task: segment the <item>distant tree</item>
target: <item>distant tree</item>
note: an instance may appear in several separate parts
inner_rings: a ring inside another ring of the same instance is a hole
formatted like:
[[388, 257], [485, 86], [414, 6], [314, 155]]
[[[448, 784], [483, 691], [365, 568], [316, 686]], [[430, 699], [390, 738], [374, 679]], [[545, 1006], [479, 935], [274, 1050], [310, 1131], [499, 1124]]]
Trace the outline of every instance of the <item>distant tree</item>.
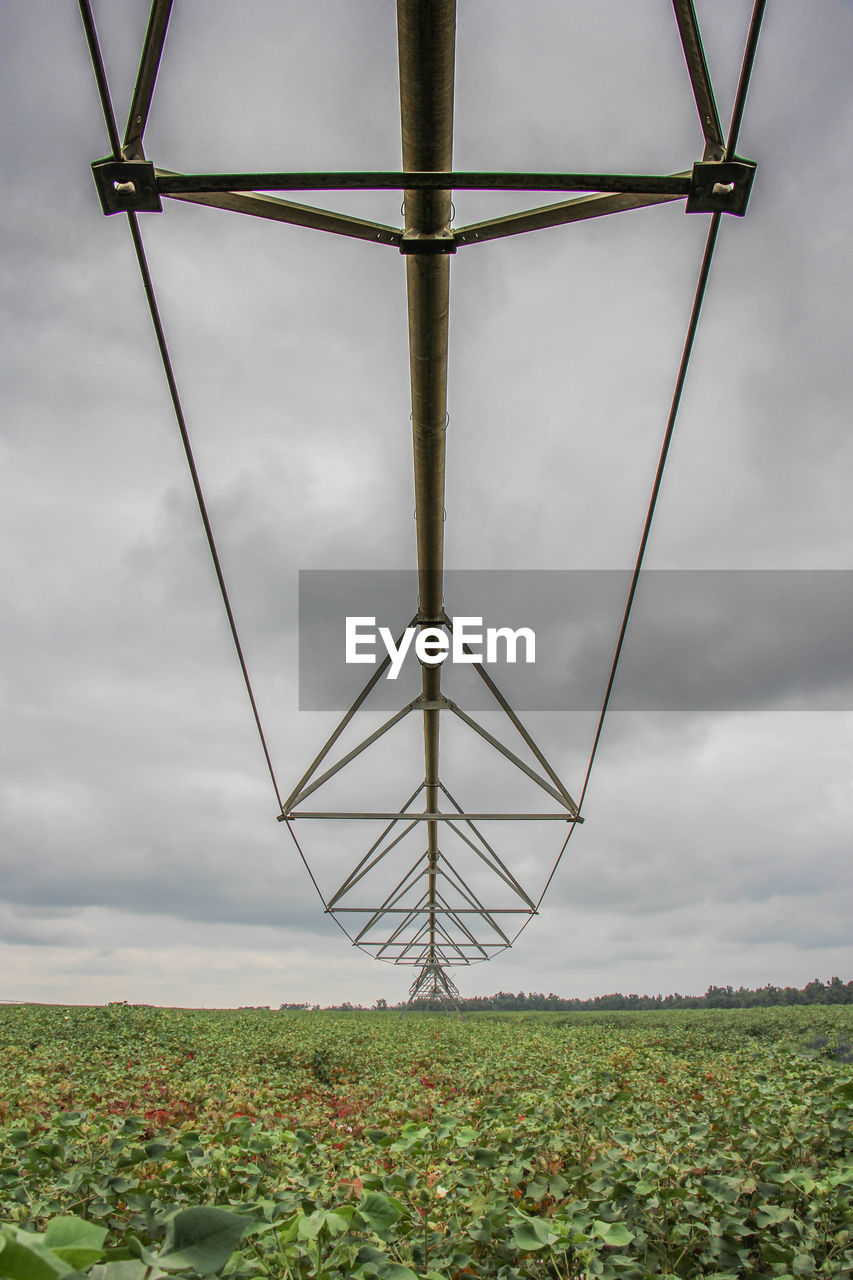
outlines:
[[704, 1002], [707, 1007], [718, 1008], [732, 1007], [734, 1002], [732, 998], [734, 993], [731, 986], [721, 987], [710, 985], [704, 995]]
[[[801, 990], [791, 986], [782, 988], [769, 984], [754, 990], [744, 986], [734, 989], [732, 985], [720, 986], [711, 984], [702, 996], [688, 996], [675, 992], [664, 996], [659, 993], [653, 996], [615, 992], [586, 999], [558, 996], [552, 992], [511, 993], [501, 991], [489, 996], [482, 995], [462, 998], [459, 1003], [460, 1008], [471, 1011], [489, 1010], [496, 1011], [605, 1011], [626, 1009], [715, 1008], [737, 1008], [813, 1004], [853, 1004], [853, 981], [845, 983], [835, 975], [827, 984], [815, 978]], [[327, 1008], [348, 1011], [358, 1011], [363, 1007], [346, 1002]], [[373, 1009], [387, 1009], [387, 1002], [381, 998], [374, 1004]], [[282, 1008], [306, 1007], [282, 1005]], [[403, 1002], [394, 1008], [406, 1007]]]

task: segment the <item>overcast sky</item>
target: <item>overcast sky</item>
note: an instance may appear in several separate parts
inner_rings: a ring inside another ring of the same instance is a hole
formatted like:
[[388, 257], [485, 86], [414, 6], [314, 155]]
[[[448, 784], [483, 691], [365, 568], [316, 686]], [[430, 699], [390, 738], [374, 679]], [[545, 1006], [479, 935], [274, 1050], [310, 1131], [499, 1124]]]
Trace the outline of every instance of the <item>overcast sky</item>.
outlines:
[[[88, 165], [109, 151], [76, 4], [6, 0], [2, 7], [2, 577], [3, 772], [0, 859], [0, 998], [24, 1000], [220, 1005], [401, 999], [412, 976], [356, 953], [326, 916], [281, 824], [245, 697], [162, 376], [125, 220], [101, 215]], [[756, 985], [850, 976], [853, 727], [846, 603], [753, 615], [748, 591], [726, 628], [687, 624], [667, 650], [640, 609], [625, 655], [659, 684], [713, 668], [714, 680], [743, 694], [722, 708], [616, 710], [607, 723], [579, 829], [537, 918], [509, 954], [454, 976], [464, 994], [525, 989], [584, 996], [607, 992], [702, 992], [711, 982]], [[139, 216], [176, 371], [277, 775], [287, 793], [334, 725], [335, 715], [298, 709], [298, 570], [411, 568], [414, 538], [404, 265], [395, 249], [167, 201], [164, 213]], [[853, 570], [851, 292], [853, 5], [847, 0], [770, 0], [738, 148], [759, 165], [747, 218], [725, 218], [647, 561], [654, 570]], [[674, 204], [461, 249], [452, 262], [446, 561], [453, 569], [628, 569], [634, 560], [709, 220]], [[176, 0], [146, 139], [148, 157], [177, 171], [399, 168], [400, 155], [394, 7], [391, 0]], [[455, 164], [461, 168], [675, 173], [701, 158], [701, 136], [669, 0], [459, 0]], [[147, 0], [101, 0], [95, 8], [120, 128], [125, 120], [147, 17]], [[423, 776], [415, 724], [342, 783], [337, 797], [397, 807]], [[728, 121], [751, 7], [748, 0], [697, 4], [724, 128]], [[596, 720], [592, 712], [532, 712], [528, 720], [571, 791], [578, 794]], [[473, 809], [503, 795], [503, 765], [447, 734], [441, 772]], [[509, 823], [498, 835], [501, 853], [532, 891], [542, 887], [560, 842], [552, 823], [532, 833]], [[324, 888], [358, 858], [365, 834], [305, 823], [305, 849]], [[399, 193], [329, 195], [327, 205], [399, 225]], [[525, 204], [513, 195], [456, 194], [457, 226]], [[606, 664], [619, 623], [595, 621]]]

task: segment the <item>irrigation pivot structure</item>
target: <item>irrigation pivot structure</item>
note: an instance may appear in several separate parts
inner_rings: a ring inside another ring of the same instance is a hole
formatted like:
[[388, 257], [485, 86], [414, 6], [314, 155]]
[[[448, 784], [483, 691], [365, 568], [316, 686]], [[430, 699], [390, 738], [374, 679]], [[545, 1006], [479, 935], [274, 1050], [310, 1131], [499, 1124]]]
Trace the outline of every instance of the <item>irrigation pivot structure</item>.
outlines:
[[[660, 175], [626, 174], [456, 172], [452, 169], [456, 0], [396, 0], [403, 169], [399, 172], [179, 174], [157, 167], [145, 157], [143, 141], [173, 0], [154, 0], [123, 140], [118, 134], [90, 0], [78, 0], [110, 138], [111, 155], [91, 166], [104, 213], [127, 215], [168, 385], [238, 658], [283, 822], [311, 873], [294, 826], [306, 820], [343, 820], [381, 824], [380, 832], [333, 893], [320, 899], [353, 943], [376, 957], [416, 969], [409, 997], [453, 999], [457, 991], [446, 970], [490, 958], [510, 945], [536, 912], [577, 825], [610, 699], [687, 371], [722, 214], [745, 214], [756, 165], [737, 155], [737, 141], [766, 0], [755, 0], [729, 130], [723, 133], [692, 0], [671, 0], [702, 135], [702, 156], [688, 172]], [[514, 748], [492, 734], [444, 694], [441, 663], [422, 659], [419, 694], [346, 753], [327, 764], [333, 749], [390, 665], [388, 657], [377, 668], [289, 796], [282, 797], [265, 738], [204, 499], [139, 228], [138, 213], [161, 212], [164, 196], [363, 240], [400, 251], [406, 271], [417, 558], [418, 598], [412, 625], [446, 640], [454, 627], [444, 605], [445, 446], [451, 256], [462, 247], [660, 203], [685, 200], [687, 213], [710, 215], [709, 230], [642, 535], [589, 758], [576, 801], [479, 661], [472, 664], [522, 746]], [[423, 774], [409, 797], [396, 811], [307, 809], [307, 800], [409, 714], [421, 717], [423, 734]], [[441, 776], [441, 719], [450, 715], [461, 721], [546, 793], [551, 806], [544, 812], [474, 812], [457, 803]], [[556, 820], [569, 829], [539, 897], [528, 892], [483, 832], [484, 823]], [[403, 227], [392, 227], [269, 194], [311, 190], [388, 189], [403, 191]], [[538, 208], [460, 227], [453, 226], [451, 194], [460, 189], [551, 191], [562, 198]], [[407, 840], [417, 851], [401, 874], [385, 874]], [[508, 897], [487, 900], [485, 884]], [[479, 877], [474, 883], [462, 859], [475, 866]]]

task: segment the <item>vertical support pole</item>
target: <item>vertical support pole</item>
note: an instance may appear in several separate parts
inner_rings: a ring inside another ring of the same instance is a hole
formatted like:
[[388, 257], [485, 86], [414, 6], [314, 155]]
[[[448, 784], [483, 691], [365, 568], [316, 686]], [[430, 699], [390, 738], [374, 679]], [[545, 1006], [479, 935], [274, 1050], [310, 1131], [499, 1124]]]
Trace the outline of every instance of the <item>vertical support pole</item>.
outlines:
[[[406, 255], [414, 468], [420, 613], [425, 620], [439, 622], [443, 616], [443, 574], [449, 283], [449, 257], [443, 253]], [[422, 171], [452, 169], [452, 149], [456, 0], [397, 0], [403, 170]], [[404, 197], [405, 233], [428, 236], [450, 228], [450, 191], [406, 190]], [[437, 812], [439, 793], [439, 710], [424, 710], [425, 812]], [[437, 822], [428, 822], [428, 849], [429, 961], [435, 961], [436, 931], [436, 885], [439, 854]], [[440, 667], [423, 666], [422, 687], [425, 698], [436, 700], [440, 693]]]

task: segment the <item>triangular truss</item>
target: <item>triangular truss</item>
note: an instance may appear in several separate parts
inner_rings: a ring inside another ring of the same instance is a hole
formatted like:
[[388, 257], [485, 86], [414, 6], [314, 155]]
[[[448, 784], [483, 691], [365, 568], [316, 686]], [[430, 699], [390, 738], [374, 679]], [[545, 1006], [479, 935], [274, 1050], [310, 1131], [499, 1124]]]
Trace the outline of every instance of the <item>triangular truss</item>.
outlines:
[[453, 1009], [461, 1018], [460, 995], [455, 984], [441, 963], [434, 961], [428, 961], [423, 965], [410, 986], [408, 999], [405, 1008], [411, 1008], [419, 1005], [442, 1009]]
[[[325, 769], [332, 749], [382, 679], [391, 659], [385, 656], [283, 805], [280, 822], [344, 820], [383, 824], [382, 829], [324, 905], [357, 945], [379, 959], [426, 970], [435, 965], [464, 965], [488, 959], [510, 945], [520, 923], [537, 911], [536, 903], [483, 832], [482, 823], [531, 821], [582, 822], [572, 796], [480, 661], [469, 662], [507, 723], [516, 731], [533, 760], [532, 765], [440, 691], [430, 700], [422, 692]], [[345, 768], [410, 715], [427, 710], [457, 718], [546, 794], [553, 807], [541, 812], [494, 811], [474, 812], [465, 810], [439, 776], [433, 787], [439, 802], [428, 803], [429, 782], [423, 780], [397, 811], [308, 809], [302, 806]], [[405, 857], [392, 878], [382, 873], [414, 842], [416, 854]], [[453, 621], [444, 613], [441, 626], [452, 637]], [[482, 883], [492, 896], [484, 901]], [[381, 897], [370, 896], [381, 884]]]

